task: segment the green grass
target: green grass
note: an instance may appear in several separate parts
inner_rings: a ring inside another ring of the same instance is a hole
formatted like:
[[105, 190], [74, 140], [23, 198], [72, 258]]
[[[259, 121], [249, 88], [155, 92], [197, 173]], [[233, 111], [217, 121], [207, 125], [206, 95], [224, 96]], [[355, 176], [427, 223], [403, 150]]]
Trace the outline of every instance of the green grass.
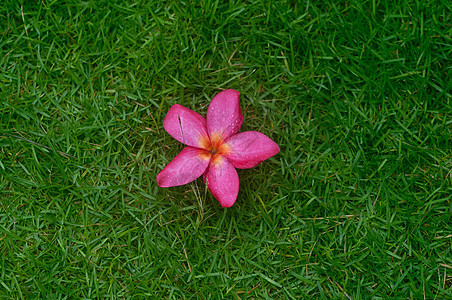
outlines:
[[[441, 299], [452, 297], [452, 11], [447, 1], [317, 1], [189, 1], [7, 1], [0, 8], [0, 299], [73, 298], [256, 299], [389, 299]], [[225, 209], [206, 191], [201, 179], [182, 187], [165, 189], [157, 187], [155, 176], [183, 147], [163, 130], [162, 121], [170, 106], [178, 103], [205, 115], [211, 97], [226, 87], [239, 90], [245, 119], [243, 130], [260, 130], [278, 143], [282, 152], [255, 168], [239, 171], [241, 185], [238, 200], [232, 208]]]

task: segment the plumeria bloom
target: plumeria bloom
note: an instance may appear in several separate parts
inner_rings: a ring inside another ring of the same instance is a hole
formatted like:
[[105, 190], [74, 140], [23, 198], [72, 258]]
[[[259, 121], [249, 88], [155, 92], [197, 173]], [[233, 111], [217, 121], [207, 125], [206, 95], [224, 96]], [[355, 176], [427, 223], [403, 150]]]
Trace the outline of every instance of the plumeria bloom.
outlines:
[[206, 120], [199, 114], [185, 107], [178, 104], [173, 105], [168, 112], [163, 122], [164, 129], [173, 137], [187, 146], [157, 175], [157, 182], [160, 187], [172, 187], [190, 183], [202, 175], [205, 183], [212, 194], [220, 203], [222, 207], [231, 207], [237, 199], [239, 188], [239, 178], [235, 168], [246, 169], [254, 167], [263, 161], [277, 154], [280, 150], [277, 144], [264, 134], [254, 131], [247, 131], [238, 133], [243, 123], [243, 117], [239, 102], [240, 92], [230, 89], [218, 93], [212, 100], [208, 108]]

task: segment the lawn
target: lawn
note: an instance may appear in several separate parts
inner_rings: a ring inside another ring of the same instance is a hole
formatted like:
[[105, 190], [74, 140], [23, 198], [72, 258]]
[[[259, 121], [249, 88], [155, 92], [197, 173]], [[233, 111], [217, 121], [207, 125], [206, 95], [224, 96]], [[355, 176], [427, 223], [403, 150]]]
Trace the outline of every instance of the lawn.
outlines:
[[[452, 9], [448, 1], [363, 1], [235, 1], [142, 1], [136, 0], [100, 1], [28, 1], [5, 0], [0, 8], [0, 299], [161, 299], [443, 299], [452, 297]], [[200, 179], [184, 186], [160, 189], [155, 177], [184, 147], [164, 130], [162, 122], [170, 106], [180, 104], [205, 116], [211, 98], [225, 88], [240, 91], [244, 122], [241, 130], [257, 130], [277, 142], [282, 152], [253, 168], [239, 171], [240, 189], [237, 201], [232, 208], [222, 208]]]

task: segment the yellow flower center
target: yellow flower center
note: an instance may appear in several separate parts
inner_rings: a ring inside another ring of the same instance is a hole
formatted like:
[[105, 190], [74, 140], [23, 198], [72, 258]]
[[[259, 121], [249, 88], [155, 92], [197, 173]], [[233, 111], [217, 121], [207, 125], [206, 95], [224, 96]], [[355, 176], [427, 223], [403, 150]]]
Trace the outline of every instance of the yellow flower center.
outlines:
[[211, 162], [216, 165], [222, 162], [224, 156], [228, 154], [231, 150], [229, 145], [224, 142], [222, 135], [217, 133], [213, 133], [210, 137], [205, 136], [200, 138], [199, 144], [200, 148], [207, 150], [211, 155]]

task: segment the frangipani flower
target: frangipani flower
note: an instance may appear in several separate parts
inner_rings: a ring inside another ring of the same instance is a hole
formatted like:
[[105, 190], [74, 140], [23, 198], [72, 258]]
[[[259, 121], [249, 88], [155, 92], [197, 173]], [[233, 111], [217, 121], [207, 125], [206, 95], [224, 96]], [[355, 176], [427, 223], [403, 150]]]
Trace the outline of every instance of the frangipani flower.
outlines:
[[187, 146], [157, 175], [157, 184], [161, 187], [172, 187], [190, 183], [202, 175], [205, 183], [212, 194], [220, 203], [222, 207], [231, 207], [237, 199], [239, 188], [239, 178], [235, 168], [245, 169], [254, 167], [263, 161], [277, 154], [280, 150], [277, 144], [264, 134], [254, 131], [247, 131], [238, 133], [243, 123], [243, 117], [239, 103], [240, 92], [230, 89], [218, 93], [212, 100], [208, 108], [206, 120], [197, 113], [178, 104], [173, 105], [168, 112], [163, 122], [164, 129], [173, 137]]

